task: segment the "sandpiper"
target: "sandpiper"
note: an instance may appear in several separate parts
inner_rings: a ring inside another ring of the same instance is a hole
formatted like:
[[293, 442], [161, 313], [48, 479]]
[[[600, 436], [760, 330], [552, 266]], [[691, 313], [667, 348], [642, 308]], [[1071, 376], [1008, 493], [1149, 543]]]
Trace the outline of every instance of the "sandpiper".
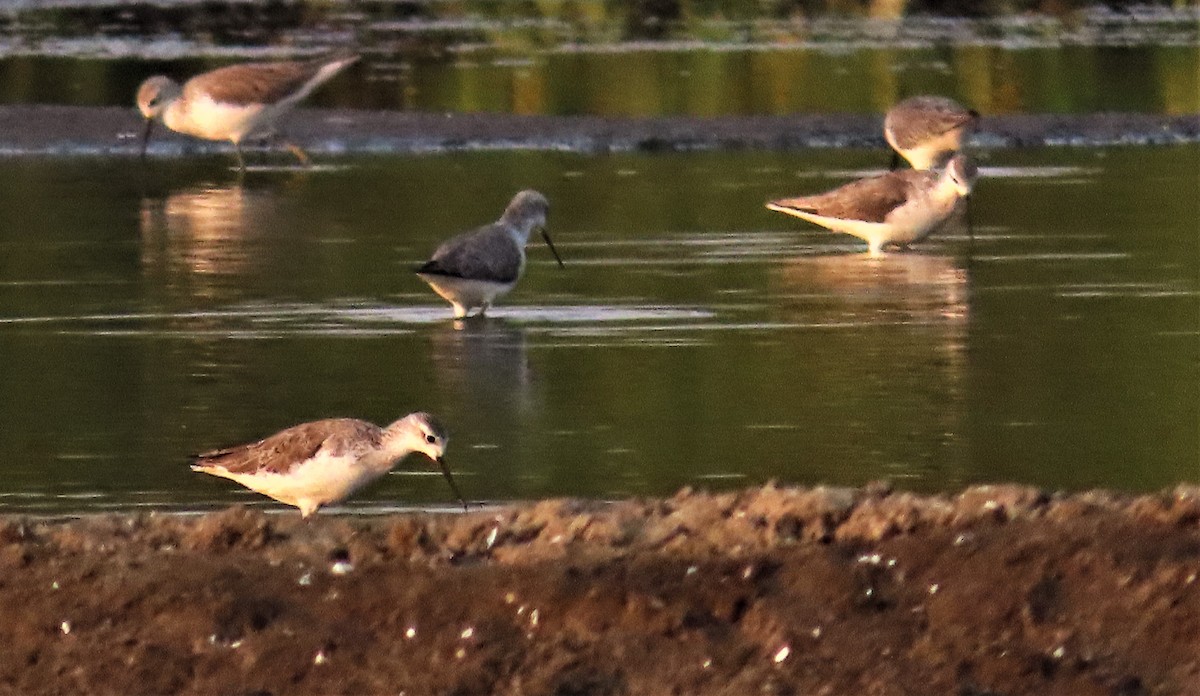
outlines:
[[250, 489], [300, 509], [302, 517], [307, 517], [325, 505], [342, 501], [362, 487], [388, 472], [396, 462], [413, 452], [420, 452], [436, 462], [466, 511], [467, 505], [452, 477], [443, 457], [448, 439], [447, 433], [440, 423], [427, 413], [416, 411], [383, 428], [361, 420], [345, 418], [327, 419], [296, 425], [257, 442], [195, 455], [191, 469], [230, 479]]
[[515, 195], [498, 221], [452, 237], [437, 248], [430, 260], [416, 269], [416, 274], [452, 305], [455, 319], [463, 318], [474, 308], [479, 307], [478, 315], [483, 315], [497, 297], [511, 291], [523, 273], [526, 261], [525, 247], [532, 231], [537, 227], [561, 268], [563, 264], [545, 228], [549, 205], [547, 199], [538, 191], [524, 190]]
[[942, 171], [901, 170], [858, 180], [821, 194], [768, 202], [766, 208], [799, 217], [832, 230], [853, 235], [868, 242], [871, 256], [878, 256], [886, 243], [905, 247], [924, 238], [947, 220], [971, 191], [977, 172], [975, 166], [962, 154], [953, 157]]
[[899, 163], [898, 156], [903, 156], [916, 170], [925, 170], [940, 167], [953, 156], [962, 150], [964, 142], [972, 133], [979, 118], [978, 112], [964, 107], [952, 99], [936, 96], [917, 96], [903, 100], [892, 107], [887, 113], [884, 120], [884, 134], [887, 141], [894, 149], [892, 169], [896, 169]]
[[[239, 168], [246, 170], [239, 144], [248, 136], [271, 133], [274, 122], [284, 113], [322, 84], [358, 59], [357, 55], [338, 55], [313, 60], [231, 65], [192, 77], [181, 86], [166, 76], [155, 76], [144, 81], [139, 88], [136, 99], [138, 108], [146, 120], [141, 153], [144, 158], [154, 120], [159, 119], [171, 130], [210, 140], [230, 140], [234, 146]], [[303, 164], [309, 164], [308, 156], [301, 148], [287, 141], [287, 146]]]

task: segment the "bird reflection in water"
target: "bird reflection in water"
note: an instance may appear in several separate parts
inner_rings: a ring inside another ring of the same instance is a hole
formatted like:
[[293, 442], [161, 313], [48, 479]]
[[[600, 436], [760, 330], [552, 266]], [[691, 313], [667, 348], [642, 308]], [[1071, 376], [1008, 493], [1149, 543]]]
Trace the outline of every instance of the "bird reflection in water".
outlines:
[[[929, 474], [939, 480], [954, 480], [955, 474], [942, 468], [962, 469], [968, 465], [969, 340], [971, 311], [968, 272], [964, 262], [952, 257], [913, 252], [872, 258], [856, 254], [803, 256], [790, 259], [773, 273], [771, 284], [776, 293], [774, 311], [783, 322], [798, 324], [799, 330], [829, 332], [814, 351], [805, 354], [804, 388], [813, 403], [820, 404], [818, 413], [796, 416], [838, 425], [825, 436], [844, 450], [837, 453], [869, 462], [876, 474], [898, 479], [920, 479]], [[859, 451], [864, 442], [887, 443], [881, 450]]]
[[[965, 327], [969, 313], [969, 273], [953, 257], [911, 252], [871, 258], [856, 254], [814, 255], [797, 257], [788, 261], [776, 272], [773, 284], [783, 297], [802, 302], [805, 319], [822, 318], [833, 321], [889, 321], [918, 324], [946, 323]], [[792, 314], [797, 308], [796, 302], [785, 302], [780, 310]]]
[[441, 390], [452, 398], [461, 399], [464, 404], [490, 404], [490, 408], [520, 412], [529, 406], [532, 379], [527, 353], [525, 329], [504, 319], [486, 316], [440, 323], [432, 330], [430, 352]]
[[238, 184], [222, 186], [199, 185], [177, 190], [160, 197], [145, 196], [142, 201], [139, 219], [141, 248], [140, 259], [144, 275], [157, 292], [177, 301], [193, 300], [228, 301], [243, 297], [255, 278], [278, 268], [279, 256], [294, 249], [294, 245], [269, 243], [268, 238], [279, 224], [269, 224], [276, 216], [281, 193], [274, 187], [255, 188]]
[[429, 352], [438, 386], [437, 391], [446, 404], [445, 411], [456, 413], [455, 429], [468, 435], [466, 440], [460, 439], [461, 465], [467, 469], [486, 473], [489, 489], [498, 492], [523, 490], [528, 484], [528, 478], [543, 475], [533, 463], [546, 461], [543, 455], [544, 438], [535, 436], [544, 429], [539, 424], [537, 378], [529, 362], [525, 328], [501, 318], [484, 316], [450, 322], [440, 322], [431, 328]]

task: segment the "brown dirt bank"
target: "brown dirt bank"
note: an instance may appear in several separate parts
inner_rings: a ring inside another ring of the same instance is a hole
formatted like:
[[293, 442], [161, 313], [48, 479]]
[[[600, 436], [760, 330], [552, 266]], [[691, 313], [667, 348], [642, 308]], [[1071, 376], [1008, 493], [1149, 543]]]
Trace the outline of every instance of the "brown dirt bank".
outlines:
[[[589, 116], [528, 116], [505, 114], [443, 114], [311, 109], [301, 109], [289, 115], [284, 124], [290, 138], [314, 153], [378, 153], [478, 149], [550, 149], [585, 152], [706, 149], [797, 149], [813, 147], [884, 147], [880, 116], [860, 114], [802, 114], [784, 117], [762, 116], [615, 118]], [[1168, 144], [1200, 141], [1200, 115], [1170, 116], [1165, 115], [1104, 113], [1075, 115], [1022, 114], [985, 117], [974, 142], [983, 147], [1022, 147], [1044, 145]], [[13, 105], [0, 107], [0, 154], [78, 154], [131, 155], [137, 152], [141, 121], [134, 109]], [[156, 155], [225, 150], [229, 147], [172, 134], [159, 126], [150, 151]]]
[[777, 489], [769, 486], [720, 496], [683, 491], [671, 499], [602, 503], [556, 500], [448, 515], [300, 519], [294, 513], [270, 514], [239, 508], [201, 516], [113, 515], [66, 521], [0, 519], [0, 691], [26, 693], [782, 694], [1098, 694], [1200, 694], [1200, 488], [1135, 498], [1099, 493], [1055, 497], [1021, 487], [975, 487], [953, 498], [917, 496], [883, 489]]

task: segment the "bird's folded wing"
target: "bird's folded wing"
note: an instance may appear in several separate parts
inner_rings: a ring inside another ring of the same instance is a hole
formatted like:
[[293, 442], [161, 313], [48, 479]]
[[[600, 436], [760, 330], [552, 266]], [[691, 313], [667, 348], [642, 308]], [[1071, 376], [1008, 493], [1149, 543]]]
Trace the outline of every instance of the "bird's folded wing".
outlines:
[[886, 221], [887, 215], [908, 200], [909, 193], [908, 176], [916, 172], [902, 171], [855, 181], [823, 194], [772, 201], [767, 206], [782, 212], [799, 211], [830, 218], [881, 223]]

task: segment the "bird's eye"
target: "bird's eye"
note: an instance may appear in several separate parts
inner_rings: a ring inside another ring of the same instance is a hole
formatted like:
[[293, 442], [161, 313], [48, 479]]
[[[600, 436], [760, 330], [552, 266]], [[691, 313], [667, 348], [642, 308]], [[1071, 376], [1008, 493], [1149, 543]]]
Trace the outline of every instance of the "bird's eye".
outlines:
[[427, 443], [428, 443], [432, 444], [436, 442], [437, 438], [433, 435], [431, 434], [427, 434], [425, 438]]

